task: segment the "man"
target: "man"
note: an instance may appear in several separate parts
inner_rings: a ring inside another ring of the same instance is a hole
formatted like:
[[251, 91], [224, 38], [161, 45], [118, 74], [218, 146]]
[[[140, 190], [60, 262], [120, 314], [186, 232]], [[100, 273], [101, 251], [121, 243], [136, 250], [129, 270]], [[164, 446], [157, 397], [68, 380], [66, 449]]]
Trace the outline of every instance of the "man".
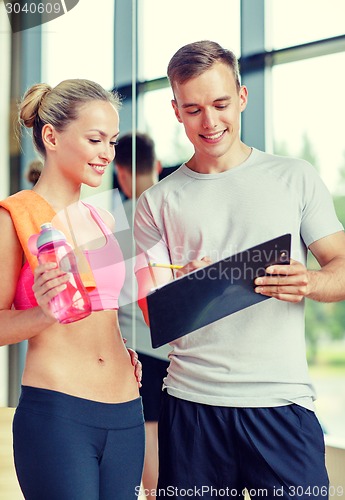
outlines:
[[[345, 300], [345, 233], [336, 216], [331, 198], [315, 169], [305, 161], [269, 155], [243, 143], [240, 138], [240, 116], [247, 106], [248, 90], [240, 84], [237, 61], [233, 53], [210, 41], [202, 41], [183, 46], [172, 58], [168, 67], [168, 75], [173, 92], [173, 108], [195, 150], [191, 159], [170, 176], [144, 193], [138, 202], [135, 224], [135, 233], [138, 249], [146, 253], [148, 260], [183, 265], [176, 275], [181, 276], [208, 263], [239, 252], [285, 233], [292, 234], [292, 258], [289, 265], [267, 268], [268, 276], [255, 279], [255, 291], [272, 298], [217, 321], [173, 342], [169, 371], [164, 383], [163, 404], [159, 426], [160, 469], [158, 491], [162, 497], [172, 486], [176, 498], [182, 498], [186, 489], [209, 499], [227, 492], [240, 497], [245, 486], [255, 496], [290, 498], [298, 493], [301, 499], [327, 497], [328, 479], [325, 467], [323, 434], [314, 412], [315, 393], [307, 370], [304, 335], [304, 298], [327, 302]], [[148, 322], [145, 296], [152, 287], [151, 272], [142, 260], [137, 262], [140, 304]], [[160, 286], [173, 278], [170, 269], [153, 268], [155, 281]], [[312, 271], [305, 269], [308, 248], [320, 263], [320, 270]]]
[[[140, 392], [142, 397], [145, 421], [146, 447], [143, 475], [143, 485], [147, 499], [155, 498], [155, 490], [157, 485], [158, 471], [158, 420], [162, 390], [162, 385], [168, 365], [168, 354], [171, 349], [167, 345], [155, 350], [151, 347], [150, 332], [137, 305], [133, 312], [132, 303], [136, 298], [136, 289], [134, 298], [132, 290], [133, 277], [132, 260], [128, 257], [132, 256], [132, 236], [128, 238], [128, 232], [119, 232], [117, 236], [126, 260], [126, 280], [119, 299], [119, 321], [122, 334], [127, 340], [128, 345], [136, 349], [143, 367], [143, 373], [142, 386]], [[145, 190], [158, 182], [162, 167], [160, 161], [156, 159], [154, 141], [146, 134], [137, 132], [135, 138], [135, 146], [136, 188], [135, 199], [139, 197]], [[116, 166], [118, 182], [127, 199], [123, 204], [127, 220], [131, 225], [132, 221], [132, 133], [121, 136], [116, 147]], [[132, 337], [133, 321], [135, 321], [135, 345]]]

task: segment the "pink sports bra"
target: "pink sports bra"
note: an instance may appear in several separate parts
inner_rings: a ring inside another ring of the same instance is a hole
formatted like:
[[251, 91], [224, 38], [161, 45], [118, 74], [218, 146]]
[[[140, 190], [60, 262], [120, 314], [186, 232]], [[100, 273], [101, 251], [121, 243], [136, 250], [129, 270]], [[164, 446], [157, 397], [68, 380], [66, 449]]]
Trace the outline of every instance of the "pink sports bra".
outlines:
[[[95, 208], [85, 203], [88, 208], [93, 218], [101, 229], [106, 238], [106, 242], [104, 246], [98, 249], [92, 250], [85, 250], [84, 253], [89, 263], [93, 273], [96, 284], [95, 288], [89, 292], [93, 311], [98, 311], [108, 309], [118, 309], [118, 298], [125, 279], [125, 265], [120, 247], [115, 237], [111, 231], [103, 221]], [[18, 281], [14, 301], [13, 303], [16, 310], [22, 310], [38, 306], [32, 288], [34, 281], [34, 277], [28, 262], [26, 261], [21, 270]]]

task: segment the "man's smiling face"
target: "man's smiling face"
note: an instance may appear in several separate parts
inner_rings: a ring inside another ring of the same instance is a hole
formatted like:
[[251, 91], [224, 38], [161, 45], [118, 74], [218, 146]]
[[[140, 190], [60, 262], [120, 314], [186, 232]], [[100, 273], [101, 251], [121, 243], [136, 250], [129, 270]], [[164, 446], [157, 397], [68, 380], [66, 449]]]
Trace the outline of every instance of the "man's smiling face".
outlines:
[[184, 125], [185, 131], [195, 150], [195, 158], [199, 163], [223, 161], [231, 151], [235, 152], [240, 143], [240, 117], [247, 104], [247, 89], [243, 86], [238, 88], [231, 68], [223, 63], [217, 62], [211, 68], [200, 75], [182, 84], [175, 83], [173, 89], [175, 98], [172, 102], [177, 119]]

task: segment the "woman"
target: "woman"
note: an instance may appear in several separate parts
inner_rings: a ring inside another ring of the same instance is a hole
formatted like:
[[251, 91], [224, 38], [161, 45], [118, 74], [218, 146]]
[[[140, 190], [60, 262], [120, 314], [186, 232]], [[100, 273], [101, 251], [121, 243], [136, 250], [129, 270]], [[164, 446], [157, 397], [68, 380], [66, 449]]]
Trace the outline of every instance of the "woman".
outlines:
[[[20, 123], [32, 129], [34, 145], [44, 159], [44, 166], [39, 180], [32, 190], [23, 191], [0, 202], [0, 223], [2, 230], [0, 246], [0, 274], [2, 278], [0, 305], [1, 344], [12, 344], [28, 339], [28, 348], [22, 382], [22, 393], [13, 424], [15, 465], [21, 487], [26, 500], [128, 500], [136, 497], [136, 489], [140, 483], [144, 451], [144, 432], [141, 402], [139, 397], [140, 367], [134, 370], [119, 329], [117, 315], [117, 300], [124, 278], [124, 262], [114, 234], [114, 221], [108, 212], [97, 210], [79, 200], [82, 183], [95, 188], [101, 184], [102, 176], [114, 158], [116, 139], [119, 133], [118, 98], [95, 83], [85, 80], [66, 80], [53, 88], [44, 84], [36, 84], [27, 91], [19, 107]], [[81, 251], [81, 259], [92, 269], [88, 284], [93, 313], [86, 318], [69, 324], [60, 324], [49, 310], [49, 301], [67, 286], [69, 275], [51, 264], [37, 265], [32, 273], [29, 263], [30, 253], [27, 247], [27, 229], [34, 222], [46, 222], [47, 213], [51, 219]]]

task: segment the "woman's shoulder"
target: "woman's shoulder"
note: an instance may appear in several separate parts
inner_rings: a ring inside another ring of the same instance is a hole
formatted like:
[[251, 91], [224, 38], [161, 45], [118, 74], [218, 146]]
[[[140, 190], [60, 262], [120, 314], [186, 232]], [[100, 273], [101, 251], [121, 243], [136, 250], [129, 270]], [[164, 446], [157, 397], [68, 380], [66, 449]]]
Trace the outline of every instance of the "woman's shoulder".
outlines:
[[0, 261], [8, 263], [8, 258], [4, 259], [4, 255], [7, 255], [9, 257], [15, 255], [22, 255], [23, 251], [19, 240], [15, 226], [13, 220], [9, 211], [4, 208], [0, 206], [0, 218], [1, 236], [0, 241], [0, 255], [1, 253]]
[[113, 215], [107, 210], [103, 208], [99, 207], [96, 208], [96, 209], [103, 221], [109, 228], [112, 232], [114, 232], [115, 226], [115, 219]]
[[83, 203], [88, 210], [93, 214], [97, 216], [101, 219], [104, 224], [113, 232], [114, 232], [115, 226], [115, 219], [114, 217], [109, 211], [102, 207], [97, 206], [97, 207], [88, 203], [83, 202]]
[[1, 232], [5, 231], [7, 226], [7, 228], [13, 228], [14, 231], [14, 226], [11, 214], [4, 205], [3, 206], [0, 200], [0, 218]]

